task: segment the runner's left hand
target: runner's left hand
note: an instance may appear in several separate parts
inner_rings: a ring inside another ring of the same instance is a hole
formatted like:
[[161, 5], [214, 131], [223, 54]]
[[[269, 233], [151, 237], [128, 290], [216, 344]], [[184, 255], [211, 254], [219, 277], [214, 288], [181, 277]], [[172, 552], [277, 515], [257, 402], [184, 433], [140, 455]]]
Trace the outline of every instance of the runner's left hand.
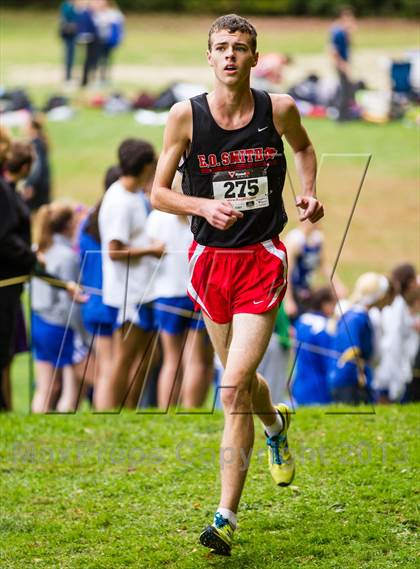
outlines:
[[296, 201], [296, 205], [299, 209], [299, 220], [303, 221], [307, 219], [313, 223], [315, 223], [321, 219], [324, 215], [324, 209], [322, 203], [313, 197], [303, 196], [297, 196]]

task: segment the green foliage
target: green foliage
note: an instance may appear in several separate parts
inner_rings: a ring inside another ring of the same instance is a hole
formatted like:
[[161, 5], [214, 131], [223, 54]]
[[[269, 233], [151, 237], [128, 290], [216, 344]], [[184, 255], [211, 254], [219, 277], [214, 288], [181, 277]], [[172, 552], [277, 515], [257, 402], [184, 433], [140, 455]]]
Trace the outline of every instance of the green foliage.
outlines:
[[[341, 5], [346, 2], [339, 0], [207, 0], [203, 4], [202, 0], [119, 0], [118, 5], [124, 10], [142, 12], [164, 11], [171, 12], [193, 12], [223, 14], [224, 13], [237, 12], [242, 14], [281, 15], [334, 16]], [[353, 6], [359, 16], [371, 16], [384, 15], [401, 17], [416, 16], [420, 15], [420, 3], [416, 0], [355, 0], [347, 3]], [[57, 7], [57, 0], [3, 0], [3, 6], [19, 7], [26, 6], [44, 8], [45, 6]]]

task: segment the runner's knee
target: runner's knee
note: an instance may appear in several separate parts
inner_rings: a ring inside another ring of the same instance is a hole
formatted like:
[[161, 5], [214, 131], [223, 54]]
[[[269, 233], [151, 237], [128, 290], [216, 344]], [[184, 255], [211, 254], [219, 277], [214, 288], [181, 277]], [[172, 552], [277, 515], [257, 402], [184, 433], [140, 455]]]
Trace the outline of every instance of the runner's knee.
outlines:
[[221, 400], [224, 410], [235, 410], [239, 411], [243, 409], [251, 409], [251, 393], [249, 387], [249, 385], [243, 382], [235, 386], [230, 387], [229, 384], [222, 386], [221, 393]]

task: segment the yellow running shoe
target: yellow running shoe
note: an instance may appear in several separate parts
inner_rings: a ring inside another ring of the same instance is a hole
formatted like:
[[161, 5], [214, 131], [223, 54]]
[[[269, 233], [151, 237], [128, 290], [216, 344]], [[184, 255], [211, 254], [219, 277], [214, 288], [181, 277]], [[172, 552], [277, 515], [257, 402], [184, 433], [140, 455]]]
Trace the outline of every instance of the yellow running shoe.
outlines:
[[218, 512], [216, 512], [213, 524], [206, 527], [201, 534], [199, 539], [201, 544], [211, 549], [214, 553], [226, 556], [230, 556], [231, 552], [231, 548], [234, 530], [229, 521]]
[[277, 435], [271, 437], [267, 436], [269, 470], [276, 484], [280, 486], [287, 486], [291, 484], [294, 478], [295, 472], [295, 462], [288, 446], [287, 433], [291, 420], [291, 411], [284, 403], [274, 406], [282, 415], [285, 424], [283, 430]]

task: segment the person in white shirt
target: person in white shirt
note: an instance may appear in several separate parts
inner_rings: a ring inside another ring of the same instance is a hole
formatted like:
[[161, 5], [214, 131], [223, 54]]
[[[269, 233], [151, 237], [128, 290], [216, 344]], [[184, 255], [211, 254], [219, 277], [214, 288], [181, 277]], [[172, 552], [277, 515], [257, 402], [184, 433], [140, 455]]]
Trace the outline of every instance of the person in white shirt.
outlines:
[[397, 402], [403, 399], [408, 385], [412, 380], [413, 375], [412, 370], [413, 365], [419, 343], [419, 337], [415, 319], [407, 302], [409, 293], [416, 288], [416, 271], [413, 265], [404, 263], [394, 268], [391, 275], [391, 282], [395, 290], [396, 295], [391, 305], [384, 308], [382, 315], [382, 336], [380, 344], [380, 360], [375, 371], [373, 384], [379, 398], [380, 402]]
[[[151, 285], [158, 258], [163, 255], [164, 247], [160, 241], [151, 239], [146, 233], [147, 205], [142, 189], [154, 174], [155, 164], [155, 153], [153, 148], [148, 142], [137, 139], [125, 139], [118, 148], [118, 157], [122, 175], [107, 191], [101, 205], [99, 215], [99, 227], [102, 246], [103, 280], [103, 302], [107, 305], [118, 308], [117, 327], [115, 334], [117, 350], [112, 372], [107, 385], [103, 384], [97, 396], [97, 410], [105, 410], [120, 407], [126, 400], [130, 390], [140, 394], [152, 342], [152, 333], [154, 329], [152, 308], [150, 303], [153, 297]], [[137, 356], [140, 363], [133, 378], [129, 378], [129, 371]], [[135, 405], [137, 400], [135, 396], [129, 399]]]
[[207, 354], [209, 346], [201, 313], [195, 314], [192, 302], [187, 295], [189, 270], [188, 265], [188, 250], [192, 243], [192, 238], [187, 217], [154, 210], [149, 216], [147, 224], [147, 233], [151, 238], [162, 240], [165, 246], [165, 255], [161, 260], [154, 282], [154, 309], [155, 323], [159, 330], [163, 353], [163, 363], [158, 380], [158, 406], [166, 410], [171, 404], [176, 405], [179, 399], [185, 408], [199, 407], [203, 404], [208, 391], [210, 375], [207, 368]]

